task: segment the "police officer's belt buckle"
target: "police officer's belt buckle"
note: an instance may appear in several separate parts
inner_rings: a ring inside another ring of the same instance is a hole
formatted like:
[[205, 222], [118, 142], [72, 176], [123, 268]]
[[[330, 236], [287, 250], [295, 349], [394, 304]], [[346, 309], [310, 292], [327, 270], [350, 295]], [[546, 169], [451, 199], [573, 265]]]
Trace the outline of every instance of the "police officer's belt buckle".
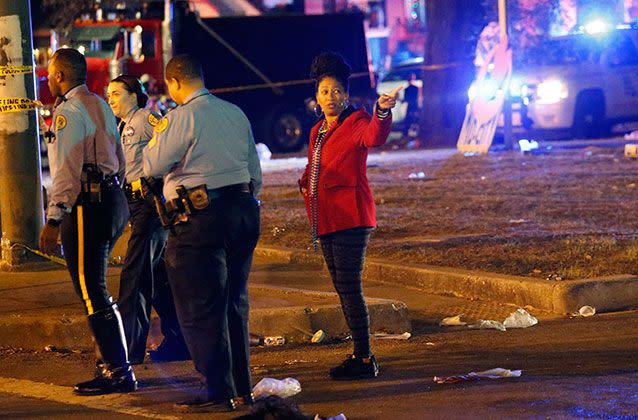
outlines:
[[198, 210], [202, 210], [206, 208], [210, 203], [208, 192], [205, 184], [203, 184], [198, 186], [188, 190], [187, 189], [188, 197], [194, 209]]

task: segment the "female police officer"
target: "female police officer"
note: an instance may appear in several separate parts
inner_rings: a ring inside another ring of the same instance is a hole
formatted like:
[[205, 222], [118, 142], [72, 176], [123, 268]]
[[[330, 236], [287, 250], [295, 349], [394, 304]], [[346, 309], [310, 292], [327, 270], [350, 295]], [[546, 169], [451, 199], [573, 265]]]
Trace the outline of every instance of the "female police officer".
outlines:
[[164, 340], [157, 350], [150, 353], [152, 359], [156, 361], [183, 360], [190, 358], [179, 328], [172, 295], [166, 274], [163, 253], [168, 233], [163, 229], [149, 193], [143, 196], [141, 180], [143, 176], [142, 160], [142, 151], [152, 136], [154, 126], [160, 118], [144, 107], [148, 99], [139, 80], [132, 75], [121, 75], [111, 81], [107, 90], [108, 102], [115, 115], [121, 119], [119, 126], [126, 163], [126, 182], [124, 190], [128, 201], [132, 231], [128, 244], [124, 266], [121, 273], [118, 304], [122, 315], [129, 353], [129, 358], [132, 364], [141, 364], [144, 359], [152, 304], [160, 317]]

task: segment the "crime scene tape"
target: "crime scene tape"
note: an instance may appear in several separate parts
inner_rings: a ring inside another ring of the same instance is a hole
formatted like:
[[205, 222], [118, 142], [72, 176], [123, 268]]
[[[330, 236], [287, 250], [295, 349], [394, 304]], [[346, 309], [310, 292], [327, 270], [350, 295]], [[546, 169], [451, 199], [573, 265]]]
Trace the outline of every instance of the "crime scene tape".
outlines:
[[0, 66], [0, 76], [11, 76], [15, 75], [32, 73], [33, 69], [32, 66]]
[[26, 249], [34, 254], [42, 257], [53, 262], [66, 267], [67, 266], [66, 261], [62, 258], [57, 256], [44, 253], [40, 250], [34, 249], [24, 244], [18, 243], [14, 243], [10, 248], [18, 247]]
[[28, 98], [22, 98], [10, 97], [8, 98], [0, 98], [0, 113], [22, 112], [27, 111], [33, 110], [44, 105], [39, 101], [34, 101]]
[[[237, 92], [261, 89], [277, 89], [282, 87], [315, 83], [313, 79], [302, 79], [300, 80], [291, 80], [287, 81], [257, 84], [210, 89], [209, 91], [214, 94]], [[420, 65], [411, 67], [412, 71], [421, 70], [427, 71], [436, 70], [444, 70], [459, 67], [465, 63], [460, 62], [451, 62], [453, 63], [441, 64]], [[366, 72], [359, 72], [351, 74], [350, 78], [370, 77], [370, 73]]]

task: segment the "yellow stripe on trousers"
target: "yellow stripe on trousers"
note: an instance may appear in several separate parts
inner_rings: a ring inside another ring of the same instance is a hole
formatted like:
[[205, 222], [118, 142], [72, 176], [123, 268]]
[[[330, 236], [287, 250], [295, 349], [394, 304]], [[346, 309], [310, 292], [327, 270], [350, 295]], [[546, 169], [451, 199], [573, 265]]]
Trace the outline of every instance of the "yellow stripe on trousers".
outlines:
[[83, 214], [83, 207], [80, 205], [77, 206], [77, 220], [78, 242], [78, 269], [79, 281], [83, 299], [87, 309], [88, 315], [92, 315], [94, 313], [93, 306], [87, 291], [84, 264], [84, 237]]

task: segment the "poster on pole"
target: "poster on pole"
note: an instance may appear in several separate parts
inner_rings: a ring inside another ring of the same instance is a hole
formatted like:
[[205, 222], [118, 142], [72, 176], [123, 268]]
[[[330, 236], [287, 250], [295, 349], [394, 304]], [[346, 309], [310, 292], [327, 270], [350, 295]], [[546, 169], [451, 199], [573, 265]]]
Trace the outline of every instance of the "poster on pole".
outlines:
[[487, 153], [491, 145], [503, 107], [506, 92], [509, 86], [512, 70], [512, 53], [508, 46], [508, 39], [504, 36], [501, 41], [491, 49], [481, 66], [473, 86], [473, 96], [466, 108], [466, 113], [457, 144], [457, 149], [463, 153], [477, 153], [482, 154]]
[[32, 72], [32, 63], [23, 63], [22, 37], [19, 19], [18, 15], [0, 16], [0, 132], [11, 134], [23, 132], [28, 129], [28, 112], [36, 107], [34, 102], [27, 98], [24, 74]]

